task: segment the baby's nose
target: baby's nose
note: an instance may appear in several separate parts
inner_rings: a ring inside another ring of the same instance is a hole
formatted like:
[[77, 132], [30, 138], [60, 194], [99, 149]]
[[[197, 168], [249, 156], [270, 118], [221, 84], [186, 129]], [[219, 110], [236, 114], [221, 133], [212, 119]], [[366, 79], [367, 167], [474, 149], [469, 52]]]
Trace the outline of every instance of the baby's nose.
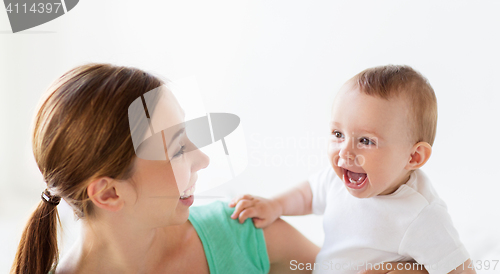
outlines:
[[347, 167], [351, 166], [355, 164], [354, 162], [354, 158], [343, 158], [339, 157], [337, 164], [338, 166], [343, 167]]
[[353, 160], [355, 159], [355, 155], [345, 148], [344, 148], [340, 150], [339, 153], [340, 158], [347, 160]]

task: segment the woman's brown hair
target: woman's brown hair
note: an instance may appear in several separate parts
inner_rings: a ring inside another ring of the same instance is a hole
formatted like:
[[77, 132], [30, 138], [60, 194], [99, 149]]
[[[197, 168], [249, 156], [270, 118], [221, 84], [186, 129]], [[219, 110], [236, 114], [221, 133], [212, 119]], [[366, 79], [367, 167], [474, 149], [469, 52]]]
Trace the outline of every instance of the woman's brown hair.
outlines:
[[[143, 94], [162, 85], [163, 81], [154, 76], [136, 68], [115, 66], [107, 64], [88, 64], [71, 69], [52, 84], [35, 117], [32, 144], [35, 159], [47, 185], [47, 189], [54, 197], [62, 197], [73, 209], [78, 218], [87, 218], [93, 215], [92, 203], [88, 197], [87, 186], [94, 179], [105, 176], [120, 180], [131, 178], [135, 153], [131, 138], [128, 117], [128, 109], [131, 103]], [[56, 267], [58, 262], [57, 229], [60, 222], [56, 205], [41, 200], [24, 229], [11, 270], [12, 273], [45, 274]]]

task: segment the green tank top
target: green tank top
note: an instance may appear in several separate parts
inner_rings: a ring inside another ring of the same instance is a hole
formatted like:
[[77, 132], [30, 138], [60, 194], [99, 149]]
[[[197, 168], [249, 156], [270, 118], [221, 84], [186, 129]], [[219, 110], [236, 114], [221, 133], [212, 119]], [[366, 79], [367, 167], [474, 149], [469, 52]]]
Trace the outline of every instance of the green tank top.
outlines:
[[192, 224], [197, 232], [203, 245], [210, 272], [211, 274], [228, 273], [268, 273], [270, 268], [266, 245], [262, 229], [255, 228], [251, 219], [248, 219], [241, 225], [238, 220], [231, 219], [230, 216], [235, 209], [228, 207], [227, 203], [221, 201], [217, 201], [205, 206], [191, 207], [190, 210], [189, 220]]

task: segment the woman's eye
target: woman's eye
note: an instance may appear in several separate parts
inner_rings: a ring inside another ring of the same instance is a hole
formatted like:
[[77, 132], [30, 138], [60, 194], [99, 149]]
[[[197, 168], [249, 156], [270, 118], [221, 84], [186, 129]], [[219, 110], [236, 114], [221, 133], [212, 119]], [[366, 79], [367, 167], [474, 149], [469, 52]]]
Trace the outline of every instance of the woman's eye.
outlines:
[[338, 131], [334, 131], [333, 133], [334, 137], [339, 138], [343, 138], [343, 134], [342, 133]]
[[374, 141], [373, 143], [370, 139], [363, 137], [364, 138], [360, 138], [360, 143], [361, 143], [365, 145], [374, 145]]
[[180, 156], [184, 154], [185, 147], [184, 145], [182, 146], [181, 147], [178, 152], [174, 155], [173, 156], [172, 158], [175, 158]]

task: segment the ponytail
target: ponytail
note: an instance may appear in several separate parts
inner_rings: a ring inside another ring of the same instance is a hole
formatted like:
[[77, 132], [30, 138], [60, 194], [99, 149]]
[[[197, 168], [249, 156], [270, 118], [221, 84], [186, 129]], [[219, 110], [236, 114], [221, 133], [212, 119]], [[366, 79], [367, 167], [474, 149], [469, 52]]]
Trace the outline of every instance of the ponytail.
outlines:
[[[57, 209], [57, 204], [51, 199], [50, 201], [42, 200], [31, 216], [23, 232], [11, 270], [11, 273], [20, 274], [46, 274], [56, 266], [58, 262], [58, 256], [57, 235], [58, 223], [60, 226], [60, 221]], [[42, 197], [46, 192], [42, 193]]]
[[41, 103], [34, 119], [32, 144], [34, 158], [48, 188], [57, 195], [52, 197], [47, 189], [42, 195], [42, 201], [31, 216], [25, 228], [10, 273], [35, 274], [46, 274], [57, 267], [58, 261], [57, 232], [60, 222], [56, 207], [62, 196], [71, 207], [78, 218], [89, 218], [93, 216], [93, 205], [86, 190], [89, 181], [94, 178], [105, 176], [119, 180], [125, 180], [131, 177], [135, 152], [131, 137], [128, 116], [128, 108], [138, 97], [164, 84], [162, 80], [139, 69], [105, 64], [86, 64], [70, 70], [55, 81], [49, 88]]

